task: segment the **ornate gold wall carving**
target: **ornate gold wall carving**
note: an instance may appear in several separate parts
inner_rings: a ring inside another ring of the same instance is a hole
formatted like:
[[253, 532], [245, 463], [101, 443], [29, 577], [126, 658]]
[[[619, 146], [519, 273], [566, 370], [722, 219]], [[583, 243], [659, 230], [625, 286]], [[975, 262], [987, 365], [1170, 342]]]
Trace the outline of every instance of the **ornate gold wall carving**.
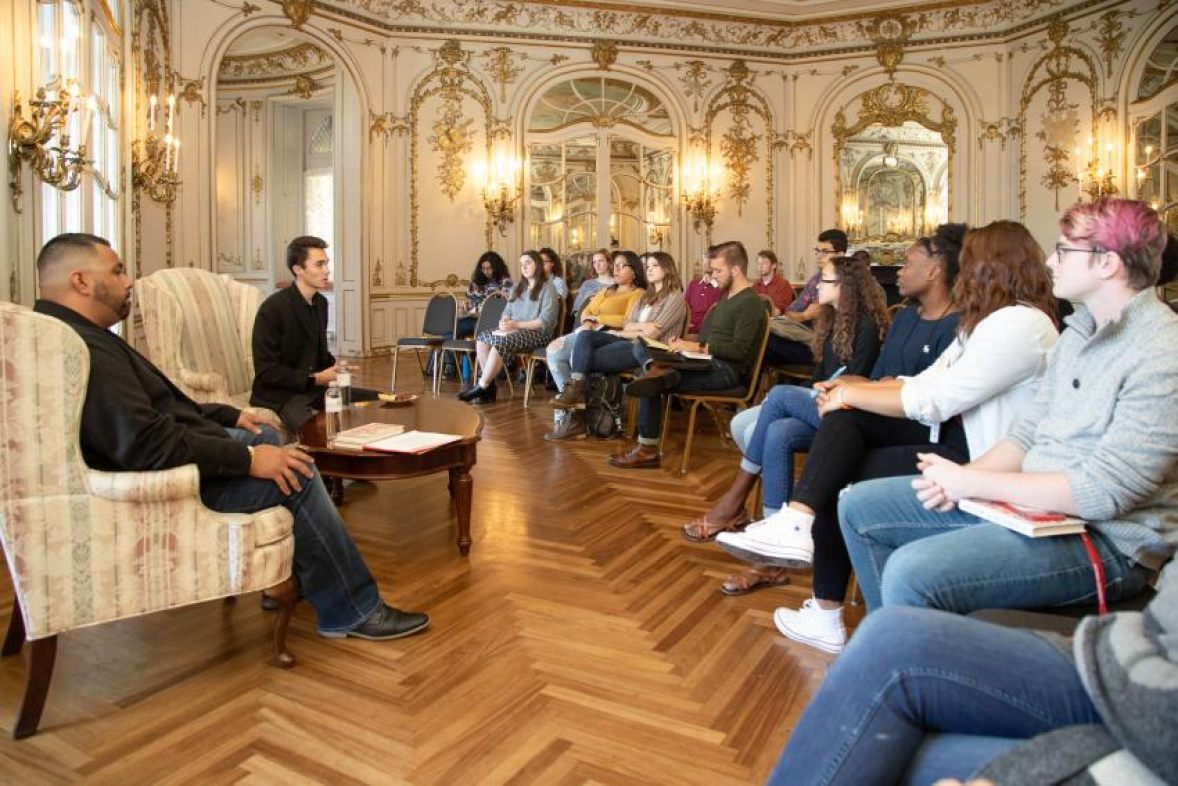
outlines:
[[[175, 90], [177, 76], [171, 66], [170, 27], [167, 5], [159, 0], [135, 0], [131, 23], [133, 64], [133, 90], [131, 106], [146, 107], [150, 95], [162, 96]], [[132, 182], [131, 201], [135, 255], [137, 262], [142, 258], [142, 197], [144, 189]], [[166, 201], [162, 206], [165, 213], [165, 240], [164, 259], [166, 267], [174, 267], [174, 206], [172, 201]], [[146, 138], [146, 119], [144, 113], [136, 111], [129, 126], [129, 132], [134, 140]], [[178, 103], [175, 113], [180, 114], [182, 110]]]
[[[458, 40], [448, 40], [432, 52], [435, 67], [415, 85], [409, 105], [410, 177], [410, 223], [411, 257], [407, 285], [414, 287], [421, 285], [434, 287], [445, 284], [446, 280], [420, 283], [418, 275], [420, 235], [419, 218], [420, 207], [418, 142], [422, 108], [426, 101], [435, 96], [442, 98], [442, 116], [432, 126], [434, 134], [428, 141], [444, 155], [438, 174], [445, 193], [448, 188], [451, 199], [461, 188], [464, 177], [462, 155], [474, 145], [470, 138], [473, 119], [468, 122], [462, 115], [463, 98], [473, 99], [482, 110], [484, 139], [489, 153], [493, 133], [492, 101], [487, 87], [470, 68], [471, 53], [463, 50]], [[438, 131], [447, 123], [462, 123], [462, 136], [448, 136]], [[491, 229], [489, 219], [484, 228], [489, 241]], [[401, 285], [399, 268], [396, 284]]]
[[312, 12], [313, 4], [311, 0], [281, 0], [282, 11], [289, 19], [292, 27], [297, 29], [302, 27], [309, 19]]
[[[773, 244], [774, 200], [773, 119], [769, 102], [751, 86], [755, 77], [743, 60], [736, 60], [725, 70], [726, 82], [708, 104], [704, 119], [704, 142], [708, 151], [712, 151], [716, 121], [722, 113], [727, 112], [731, 115], [731, 126], [718, 138], [718, 148], [724, 160], [727, 192], [736, 205], [738, 215], [742, 215], [743, 207], [751, 195], [750, 179], [753, 166], [759, 161], [758, 144], [764, 139], [767, 208], [768, 212], [766, 242]], [[752, 121], [755, 116], [763, 122], [763, 133], [757, 134]]]
[[298, 74], [309, 74], [333, 67], [334, 61], [331, 55], [324, 49], [312, 42], [302, 42], [284, 49], [274, 51], [240, 55], [225, 55], [220, 62], [218, 70], [218, 81], [227, 80], [243, 81], [261, 78], [288, 77]]
[[1098, 83], [1098, 69], [1091, 57], [1084, 51], [1064, 43], [1070, 34], [1069, 23], [1061, 16], [1053, 19], [1048, 27], [1050, 50], [1036, 61], [1029, 71], [1022, 90], [1017, 126], [1020, 130], [1019, 171], [1019, 201], [1020, 219], [1025, 221], [1028, 201], [1027, 184], [1028, 111], [1036, 94], [1043, 89], [1049, 90], [1045, 112], [1039, 119], [1039, 129], [1033, 136], [1043, 142], [1048, 169], [1041, 180], [1043, 186], [1053, 191], [1058, 211], [1059, 190], [1074, 182], [1071, 148], [1077, 145], [1080, 123], [1078, 113], [1079, 105], [1068, 103], [1066, 99], [1069, 82], [1078, 82], [1087, 89], [1091, 104], [1091, 123], [1094, 134], [1102, 109], [1097, 95]]
[[[584, 1], [573, 5], [520, 2], [489, 3], [479, 0], [321, 0], [319, 4], [396, 31], [426, 28], [471, 32], [480, 31], [540, 33], [553, 38], [597, 40], [604, 35], [614, 42], [639, 45], [653, 41], [674, 41], [689, 48], [790, 59], [836, 48], [861, 47], [873, 43], [861, 14], [847, 13], [796, 21], [767, 19], [680, 9], [655, 9]], [[978, 2], [960, 1], [889, 17], [907, 19], [913, 35], [939, 39], [955, 36], [969, 39], [1000, 38], [1012, 28], [1066, 5], [1068, 0], [983, 0]]]

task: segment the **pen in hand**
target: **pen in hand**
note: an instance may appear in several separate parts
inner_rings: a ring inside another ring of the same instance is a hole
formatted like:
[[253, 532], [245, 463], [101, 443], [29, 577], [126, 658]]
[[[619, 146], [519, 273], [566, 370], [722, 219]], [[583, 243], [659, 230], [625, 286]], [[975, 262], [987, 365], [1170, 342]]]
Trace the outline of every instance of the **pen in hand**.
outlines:
[[[825, 382], [830, 382], [836, 380], [846, 371], [846, 365], [839, 367]], [[819, 395], [819, 390], [816, 388], [812, 388], [810, 392], [810, 398], [813, 399]]]

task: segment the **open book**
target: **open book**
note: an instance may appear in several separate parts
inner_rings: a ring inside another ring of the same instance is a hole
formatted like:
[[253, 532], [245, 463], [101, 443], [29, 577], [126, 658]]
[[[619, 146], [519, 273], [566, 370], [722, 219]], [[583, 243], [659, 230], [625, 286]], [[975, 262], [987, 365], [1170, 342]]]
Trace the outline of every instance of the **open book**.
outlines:
[[686, 369], [707, 369], [711, 367], [712, 355], [706, 352], [699, 352], [675, 349], [664, 343], [644, 336], [638, 337], [650, 351], [651, 359], [656, 363], [663, 365]]
[[339, 448], [359, 450], [368, 444], [404, 433], [404, 425], [374, 422], [343, 431], [336, 435], [331, 441], [332, 448]]
[[399, 453], [420, 454], [441, 446], [460, 440], [461, 436], [457, 435], [422, 431], [409, 431], [404, 433], [364, 445], [364, 450], [392, 453]]
[[971, 499], [963, 499], [958, 502], [958, 509], [1033, 538], [1081, 533], [1085, 530], [1086, 524], [1084, 520], [1058, 513], [1003, 502]]

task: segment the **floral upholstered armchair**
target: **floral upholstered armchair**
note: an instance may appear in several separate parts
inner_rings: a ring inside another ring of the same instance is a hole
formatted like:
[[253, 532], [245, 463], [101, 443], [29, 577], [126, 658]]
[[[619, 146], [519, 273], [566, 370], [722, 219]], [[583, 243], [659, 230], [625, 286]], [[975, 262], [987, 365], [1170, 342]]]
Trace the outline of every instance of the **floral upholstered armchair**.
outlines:
[[283, 433], [284, 429], [276, 413], [267, 409], [249, 407], [249, 400], [254, 374], [252, 351], [252, 330], [261, 299], [260, 290], [226, 276], [191, 268], [162, 269], [136, 282], [134, 302], [142, 319], [145, 355], [192, 399], [202, 403], [225, 403], [250, 412]]
[[286, 629], [294, 603], [292, 517], [283, 507], [272, 508], [250, 515], [213, 512], [200, 503], [198, 468], [191, 464], [163, 471], [114, 473], [91, 470], [83, 463], [79, 441], [80, 417], [89, 375], [89, 353], [81, 338], [65, 323], [12, 304], [0, 303], [0, 446], [0, 538], [17, 598], [0, 655], [16, 654], [26, 639], [30, 642], [29, 672], [24, 699], [13, 733], [18, 739], [36, 732], [51, 676], [58, 634], [77, 628], [264, 589], [280, 603], [272, 652], [278, 666], [294, 662], [285, 648]]

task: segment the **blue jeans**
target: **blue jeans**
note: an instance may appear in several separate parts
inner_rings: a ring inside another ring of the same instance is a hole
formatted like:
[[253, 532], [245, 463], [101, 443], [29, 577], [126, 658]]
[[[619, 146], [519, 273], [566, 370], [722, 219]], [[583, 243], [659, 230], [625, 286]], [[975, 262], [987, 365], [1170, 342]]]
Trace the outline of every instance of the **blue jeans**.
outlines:
[[778, 385], [771, 390], [762, 403], [761, 410], [740, 466], [747, 472], [762, 475], [763, 501], [765, 509], [778, 510], [790, 499], [794, 470], [793, 456], [795, 451], [808, 451], [820, 422], [816, 400], [810, 396], [810, 389], [792, 385]]
[[761, 411], [761, 404], [745, 409], [736, 414], [730, 422], [729, 427], [733, 441], [742, 454], [746, 455], [748, 446]]
[[576, 334], [570, 362], [572, 372], [584, 376], [594, 372], [606, 374], [615, 374], [637, 369], [640, 363], [636, 360], [634, 350], [635, 342], [610, 332], [586, 330]]
[[546, 357], [549, 373], [558, 390], [563, 391], [571, 372], [570, 359], [575, 341], [579, 334], [574, 334], [565, 335], [551, 342], [546, 349]]
[[[914, 493], [911, 476], [868, 481], [851, 486], [839, 500], [838, 511], [844, 539], [869, 610], [894, 605], [931, 607], [961, 614], [984, 608], [1014, 608], [1033, 609], [1095, 602], [1096, 591], [1093, 571], [1080, 538], [1074, 535], [1032, 539], [958, 510], [943, 513], [924, 509]], [[1109, 603], [1138, 594], [1144, 587], [1150, 572], [1116, 550], [1099, 532], [1089, 532], [1103, 563]]]
[[1049, 640], [1030, 631], [1011, 629], [928, 609], [889, 608], [868, 617], [836, 661], [796, 727], [768, 782], [774, 786], [799, 783], [809, 786], [909, 783], [928, 784], [943, 776], [964, 780], [1018, 741], [1069, 725], [1097, 724], [1101, 722], [1069, 657]]
[[[694, 393], [720, 391], [738, 387], [742, 382], [739, 371], [725, 361], [713, 358], [711, 368], [707, 370], [685, 370], [680, 372], [680, 381], [672, 392]], [[660, 438], [664, 404], [662, 395], [639, 399], [638, 430], [639, 439], [646, 444], [654, 444]], [[632, 351], [636, 366], [643, 367], [651, 360], [645, 345], [638, 342], [633, 344]]]
[[[312, 479], [299, 476], [302, 489], [286, 497], [272, 481], [249, 477], [213, 478], [201, 481], [201, 497], [205, 505], [214, 511], [249, 513], [280, 505], [288, 509], [294, 517], [293, 533], [295, 542], [293, 571], [301, 593], [316, 610], [318, 629], [325, 632], [349, 631], [362, 623], [383, 603], [377, 586], [329, 495], [317, 468]], [[258, 435], [236, 428], [225, 429], [232, 438], [250, 445], [281, 445], [280, 439], [274, 430], [264, 426]]]

